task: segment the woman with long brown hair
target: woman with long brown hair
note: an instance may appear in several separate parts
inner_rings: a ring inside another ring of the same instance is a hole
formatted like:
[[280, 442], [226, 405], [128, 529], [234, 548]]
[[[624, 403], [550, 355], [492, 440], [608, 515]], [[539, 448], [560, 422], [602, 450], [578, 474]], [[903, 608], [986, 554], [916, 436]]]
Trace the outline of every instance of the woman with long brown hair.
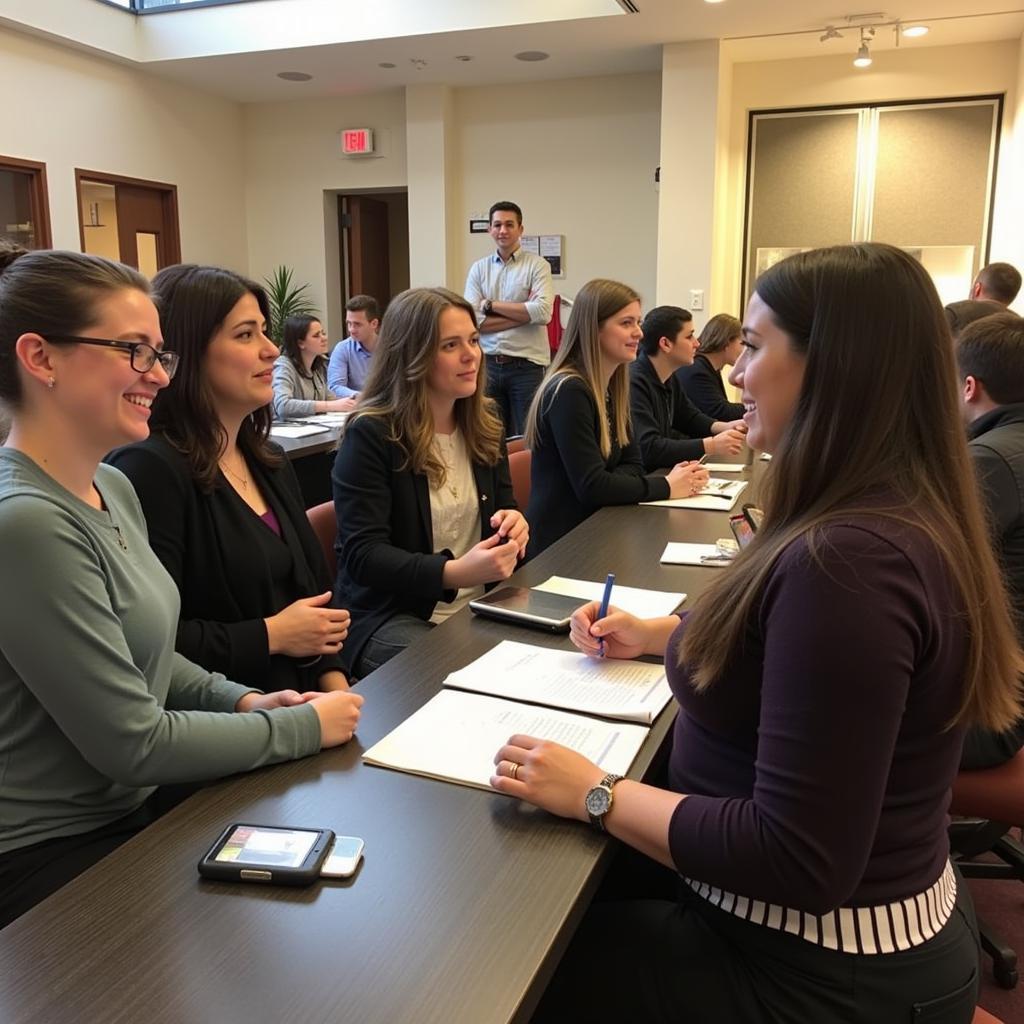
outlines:
[[474, 309], [461, 296], [442, 288], [410, 289], [393, 299], [383, 320], [372, 367], [358, 406], [348, 421], [332, 475], [338, 522], [338, 601], [353, 612], [353, 627], [345, 649], [355, 677], [363, 677], [484, 590], [484, 586], [509, 577], [524, 553], [530, 533], [513, 497], [501, 421], [487, 396]]
[[741, 325], [739, 320], [730, 314], [716, 314], [705, 325], [699, 337], [699, 346], [692, 363], [677, 370], [676, 376], [685, 393], [697, 408], [717, 421], [730, 421], [743, 416], [743, 404], [729, 401], [721, 375], [725, 367], [734, 365], [741, 352]]
[[531, 452], [531, 494], [527, 517], [534, 527], [530, 555], [536, 555], [603, 506], [627, 504], [693, 495], [706, 483], [709, 474], [695, 462], [678, 463], [665, 476], [645, 475], [636, 440], [630, 430], [630, 391], [628, 365], [635, 360], [642, 335], [640, 297], [631, 287], [615, 281], [598, 278], [585, 284], [576, 297], [563, 339], [530, 406], [525, 434]]
[[279, 350], [264, 333], [269, 307], [263, 288], [228, 269], [178, 264], [158, 273], [153, 282], [167, 349], [181, 357], [177, 377], [153, 405], [150, 437], [113, 452], [109, 458], [134, 484], [146, 517], [151, 545], [178, 586], [182, 605], [177, 650], [195, 662], [265, 690], [348, 689], [340, 652], [349, 625], [349, 612], [331, 605], [331, 583], [322, 550], [309, 523], [294, 470], [268, 435], [271, 418], [271, 372]]
[[297, 315], [286, 318], [282, 333], [281, 353], [274, 363], [273, 374], [273, 408], [276, 419], [298, 418], [326, 412], [348, 412], [355, 404], [351, 398], [338, 398], [327, 383], [328, 360], [327, 356], [328, 344], [327, 335], [319, 318], [311, 315]]
[[[894, 246], [867, 244], [807, 252], [781, 262], [759, 278], [745, 316], [743, 352], [731, 376], [742, 393], [751, 446], [774, 454], [763, 496], [764, 525], [733, 565], [701, 595], [689, 617], [642, 621], [616, 610], [600, 621], [595, 603], [576, 614], [572, 638], [583, 651], [621, 657], [662, 653], [679, 708], [666, 790], [604, 776], [600, 768], [556, 744], [516, 735], [497, 753], [496, 788], [566, 816], [592, 821], [683, 878], [674, 899], [594, 906], [535, 1020], [559, 1019], [568, 1005], [577, 1019], [903, 1022], [912, 1019], [970, 1022], [977, 988], [977, 948], [969, 899], [949, 863], [946, 812], [967, 724], [1006, 728], [1015, 718], [1022, 660], [988, 538], [959, 418], [952, 344], [935, 288], [920, 263]], [[632, 984], [586, 984], [596, 957]]]

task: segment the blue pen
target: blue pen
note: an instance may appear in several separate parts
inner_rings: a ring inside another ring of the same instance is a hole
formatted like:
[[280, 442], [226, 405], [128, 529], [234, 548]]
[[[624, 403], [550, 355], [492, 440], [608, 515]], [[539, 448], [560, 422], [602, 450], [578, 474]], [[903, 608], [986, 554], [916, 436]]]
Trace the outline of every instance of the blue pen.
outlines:
[[[598, 620], [603, 619], [608, 613], [610, 598], [615, 579], [615, 573], [608, 573], [606, 578], [604, 591], [598, 614]], [[604, 637], [598, 638], [602, 658], [604, 655]]]

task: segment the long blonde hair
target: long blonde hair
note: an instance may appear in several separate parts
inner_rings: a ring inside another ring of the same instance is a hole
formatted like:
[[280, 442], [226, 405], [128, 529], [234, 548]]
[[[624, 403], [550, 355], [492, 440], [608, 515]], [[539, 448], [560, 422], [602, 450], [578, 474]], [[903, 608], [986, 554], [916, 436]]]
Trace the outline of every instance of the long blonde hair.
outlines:
[[[434, 420], [429, 403], [427, 378], [440, 346], [439, 321], [444, 310], [454, 307], [465, 311], [475, 326], [476, 318], [472, 306], [461, 296], [446, 288], [411, 288], [397, 295], [388, 306], [381, 324], [369, 374], [356, 409], [349, 418], [349, 424], [365, 415], [387, 420], [390, 428], [389, 439], [401, 446], [408, 457], [402, 467], [426, 475], [433, 486], [443, 485], [447, 471], [434, 446]], [[485, 396], [485, 366], [482, 356], [474, 395], [455, 400], [455, 418], [473, 464], [495, 465], [501, 457], [504, 431], [493, 401]]]
[[613, 436], [618, 447], [624, 447], [629, 441], [630, 416], [628, 367], [624, 364], [615, 368], [608, 385], [613, 422], [609, 421], [601, 372], [601, 355], [599, 333], [603, 323], [631, 303], [640, 301], [639, 293], [627, 285], [607, 279], [593, 279], [581, 288], [574, 301], [569, 321], [558, 349], [530, 406], [525, 431], [526, 446], [533, 449], [539, 440], [539, 417], [555, 398], [560, 387], [571, 377], [582, 380], [590, 390], [598, 411], [600, 448], [605, 460], [610, 456]]
[[[919, 528], [930, 538], [962, 600], [968, 652], [961, 703], [951, 725], [963, 720], [996, 730], [1008, 728], [1019, 715], [1019, 679], [1024, 663], [1014, 632], [1004, 586], [988, 536], [958, 406], [953, 345], [935, 288], [920, 263], [898, 248], [874, 243], [822, 249], [789, 257], [759, 277], [754, 288], [796, 350], [805, 356], [804, 377], [795, 412], [775, 452], [762, 497], [764, 524], [734, 565], [700, 596], [691, 614], [680, 653], [699, 692], [719, 678], [729, 657], [740, 648], [765, 583], [782, 551], [803, 536], [813, 557], [822, 559], [826, 525], [861, 511]], [[892, 497], [885, 508], [876, 507], [881, 496]]]

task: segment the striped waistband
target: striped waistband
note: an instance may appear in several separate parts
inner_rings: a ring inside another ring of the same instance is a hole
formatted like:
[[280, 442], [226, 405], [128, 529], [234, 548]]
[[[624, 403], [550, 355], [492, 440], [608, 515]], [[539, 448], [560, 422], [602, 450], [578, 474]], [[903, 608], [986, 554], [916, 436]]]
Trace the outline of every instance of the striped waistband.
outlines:
[[857, 954], [882, 954], [905, 950], [922, 944], [937, 935], [950, 917], [956, 900], [957, 882], [951, 863], [947, 861], [944, 871], [933, 885], [923, 892], [900, 901], [876, 906], [849, 908], [843, 907], [821, 916], [735, 894], [693, 879], [683, 878], [693, 891], [719, 909], [754, 923], [796, 936], [828, 949]]

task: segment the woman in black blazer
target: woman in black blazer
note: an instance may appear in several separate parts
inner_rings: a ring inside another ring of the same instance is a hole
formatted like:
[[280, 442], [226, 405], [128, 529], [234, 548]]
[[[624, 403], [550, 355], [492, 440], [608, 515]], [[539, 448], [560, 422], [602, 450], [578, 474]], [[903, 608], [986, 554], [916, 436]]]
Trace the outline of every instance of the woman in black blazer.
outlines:
[[721, 372], [725, 366], [733, 366], [741, 353], [741, 324], [737, 318], [728, 314], [718, 314], [708, 321], [699, 338], [699, 349], [692, 364], [678, 369], [676, 375], [684, 391], [698, 409], [716, 420], [728, 422], [743, 418], [744, 404], [728, 400]]
[[270, 312], [263, 289], [231, 271], [182, 264], [162, 271], [154, 280], [154, 297], [160, 310], [166, 349], [180, 353], [178, 374], [153, 405], [150, 439], [112, 452], [108, 459], [132, 480], [145, 513], [151, 545], [179, 588], [182, 604], [176, 648], [190, 660], [261, 689], [310, 691], [348, 688], [340, 653], [349, 625], [349, 612], [331, 606], [330, 582], [322, 551], [305, 515], [298, 483], [291, 465], [267, 438], [271, 418], [272, 368], [279, 351], [263, 332]]
[[501, 422], [485, 392], [484, 371], [473, 309], [462, 297], [440, 287], [405, 291], [390, 303], [383, 321], [372, 368], [357, 409], [347, 423], [332, 475], [338, 522], [338, 574], [335, 598], [353, 613], [352, 629], [346, 645], [347, 662], [358, 679], [366, 675], [484, 590], [485, 585], [508, 578], [524, 554], [530, 533], [513, 497]]
[[533, 526], [532, 558], [603, 506], [685, 497], [694, 494], [707, 482], [708, 474], [696, 461], [676, 464], [665, 476], [645, 475], [637, 442], [631, 427], [628, 365], [635, 360], [642, 335], [640, 297], [629, 285], [598, 278], [585, 284], [577, 295], [562, 342], [533, 401], [527, 418], [526, 441], [531, 451], [531, 494], [527, 516]]

